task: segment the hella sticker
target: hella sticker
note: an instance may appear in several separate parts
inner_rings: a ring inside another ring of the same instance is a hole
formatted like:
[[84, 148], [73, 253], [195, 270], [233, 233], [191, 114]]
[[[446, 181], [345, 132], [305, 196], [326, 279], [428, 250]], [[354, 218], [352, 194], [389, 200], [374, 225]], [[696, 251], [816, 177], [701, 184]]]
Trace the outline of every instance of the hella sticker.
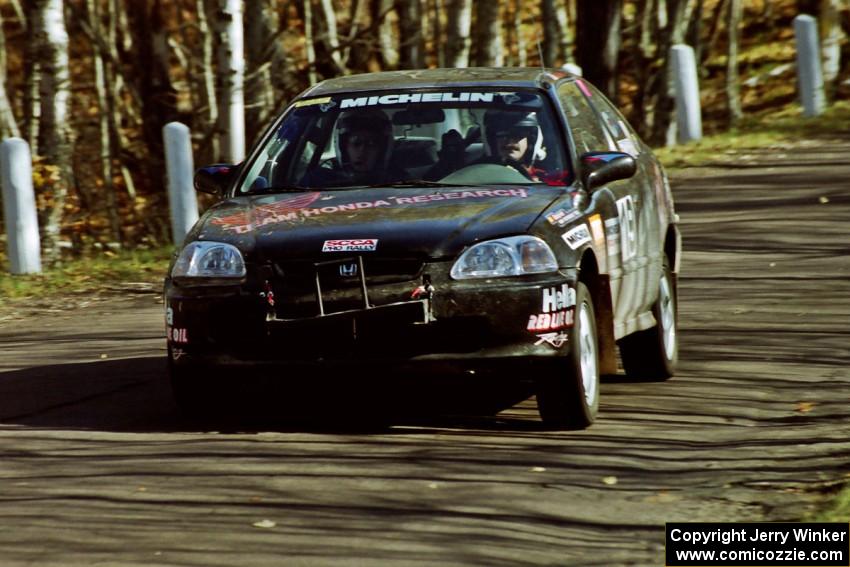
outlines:
[[326, 240], [323, 245], [322, 252], [350, 252], [355, 251], [359, 252], [372, 251], [376, 250], [378, 239], [347, 239], [343, 240]]

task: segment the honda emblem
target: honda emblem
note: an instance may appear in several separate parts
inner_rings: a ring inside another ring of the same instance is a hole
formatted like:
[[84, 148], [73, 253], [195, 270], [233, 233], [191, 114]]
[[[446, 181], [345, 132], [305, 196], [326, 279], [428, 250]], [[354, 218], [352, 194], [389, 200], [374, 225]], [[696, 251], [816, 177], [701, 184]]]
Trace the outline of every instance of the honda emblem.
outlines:
[[345, 264], [339, 264], [339, 275], [342, 277], [353, 277], [357, 275], [358, 271], [358, 267], [357, 263], [349, 263]]

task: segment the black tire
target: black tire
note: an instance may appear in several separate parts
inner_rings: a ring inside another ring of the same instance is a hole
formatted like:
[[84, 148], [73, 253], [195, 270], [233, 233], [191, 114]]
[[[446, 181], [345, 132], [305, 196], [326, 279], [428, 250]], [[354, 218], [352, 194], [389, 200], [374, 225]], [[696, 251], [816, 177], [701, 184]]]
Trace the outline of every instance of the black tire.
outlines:
[[598, 413], [600, 388], [598, 342], [597, 331], [592, 298], [586, 286], [579, 281], [576, 290], [576, 300], [574, 324], [569, 333], [568, 348], [566, 355], [556, 360], [554, 369], [546, 372], [544, 377], [538, 383], [537, 397], [538, 409], [543, 422], [550, 427], [566, 429], [584, 429], [594, 422]]
[[652, 308], [657, 324], [652, 328], [634, 333], [618, 341], [624, 370], [629, 378], [645, 381], [665, 381], [674, 375], [678, 359], [677, 296], [669, 263], [665, 257], [662, 273], [659, 283], [658, 297]]

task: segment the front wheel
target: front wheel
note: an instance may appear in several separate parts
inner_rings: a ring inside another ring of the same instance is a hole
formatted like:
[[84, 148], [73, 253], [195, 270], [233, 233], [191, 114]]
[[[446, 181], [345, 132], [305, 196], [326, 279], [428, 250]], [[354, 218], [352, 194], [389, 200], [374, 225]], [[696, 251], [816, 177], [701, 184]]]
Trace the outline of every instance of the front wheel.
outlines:
[[579, 281], [576, 290], [576, 299], [574, 325], [569, 334], [568, 343], [568, 351], [565, 356], [557, 359], [554, 369], [539, 381], [537, 395], [538, 410], [544, 423], [549, 426], [568, 429], [584, 429], [594, 422], [598, 413], [600, 380], [597, 331], [592, 298], [586, 286]]
[[663, 381], [673, 376], [678, 359], [677, 300], [671, 270], [666, 257], [659, 282], [658, 297], [652, 308], [657, 324], [652, 328], [624, 337], [619, 343], [623, 367], [628, 377], [648, 381]]

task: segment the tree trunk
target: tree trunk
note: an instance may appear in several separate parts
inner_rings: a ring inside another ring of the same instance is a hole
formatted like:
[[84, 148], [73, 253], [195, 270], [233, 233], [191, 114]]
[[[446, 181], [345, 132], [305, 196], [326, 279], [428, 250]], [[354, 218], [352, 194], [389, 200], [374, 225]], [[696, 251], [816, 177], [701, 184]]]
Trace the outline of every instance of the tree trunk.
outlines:
[[512, 25], [516, 41], [517, 57], [517, 66], [524, 67], [528, 65], [528, 61], [527, 46], [522, 31], [522, 25], [523, 21], [522, 16], [522, 0], [515, 0]]
[[0, 138], [13, 137], [20, 137], [21, 134], [14, 116], [10, 102], [8, 98], [5, 86], [7, 74], [7, 68], [5, 40], [5, 35], [3, 31], [3, 26], [2, 15], [0, 12], [0, 56], [2, 56], [2, 60], [0, 60]]
[[422, 8], [421, 0], [397, 0], [396, 6], [399, 18], [399, 32], [400, 36], [399, 65], [401, 69], [422, 69], [425, 65], [425, 49], [422, 21], [424, 16]]
[[570, 19], [567, 8], [567, 2], [570, 0], [555, 0], [555, 16], [557, 20], [559, 48], [564, 64], [575, 64], [575, 57], [573, 50], [574, 38], [570, 24]]
[[557, 17], [556, 0], [541, 0], [540, 6], [543, 31], [542, 52], [543, 60], [542, 65], [550, 67], [555, 67], [561, 65], [564, 60], [564, 55], [560, 52], [561, 45], [560, 40], [561, 34]]
[[393, 70], [398, 68], [400, 60], [400, 55], [393, 36], [393, 23], [391, 17], [393, 14], [393, 0], [373, 0], [372, 6], [373, 10], [373, 23], [378, 43], [379, 53], [382, 63], [381, 68], [384, 70]]
[[[110, 105], [104, 59], [99, 41], [92, 41], [95, 87], [99, 111], [98, 117], [100, 132], [100, 150], [101, 172], [103, 179], [103, 189], [105, 193], [106, 209], [109, 221], [112, 241], [120, 244], [122, 240], [121, 229], [114, 184], [112, 140], [110, 125], [111, 104]], [[95, 36], [105, 36], [100, 17], [99, 2], [95, 0], [86, 0], [86, 8], [89, 26]], [[89, 202], [87, 206], [92, 207], [93, 203]]]
[[727, 19], [728, 41], [726, 76], [725, 86], [728, 114], [728, 126], [735, 126], [743, 116], [740, 97], [740, 84], [738, 72], [738, 61], [739, 31], [742, 15], [742, 0], [730, 0]]
[[363, 72], [367, 70], [373, 45], [371, 40], [369, 17], [369, 12], [366, 8], [366, 0], [353, 0], [350, 13], [351, 25], [347, 41], [347, 45], [343, 51], [343, 59], [347, 68], [355, 72]]
[[447, 15], [446, 66], [450, 68], [464, 68], [469, 66], [471, 41], [470, 35], [471, 29], [471, 18], [472, 0], [448, 0]]
[[239, 163], [245, 158], [244, 79], [244, 51], [243, 40], [242, 7], [240, 0], [219, 0], [217, 19], [219, 39], [219, 58], [218, 66], [221, 85], [220, 109], [219, 113], [221, 130], [223, 131], [223, 159], [229, 163]]
[[308, 79], [309, 85], [313, 85], [317, 82], [316, 61], [314, 40], [313, 33], [313, 16], [311, 0], [303, 0], [302, 7], [303, 5], [304, 34], [305, 48], [308, 70]]
[[[650, 137], [650, 143], [657, 145], [674, 145], [676, 140], [675, 104], [673, 81], [670, 57], [670, 50], [673, 44], [683, 43], [687, 31], [689, 19], [693, 14], [696, 0], [666, 0], [665, 10], [669, 5], [671, 17], [666, 19], [667, 26], [659, 30], [658, 41], [659, 73], [650, 87], [650, 91], [655, 100], [653, 115], [653, 122]], [[662, 4], [665, 0], [659, 0], [659, 10]]]
[[325, 32], [322, 36], [325, 49], [329, 55], [335, 69], [334, 75], [345, 74], [345, 69], [342, 60], [342, 56], [339, 43], [337, 22], [332, 0], [320, 0], [321, 11], [325, 24]]
[[35, 4], [28, 4], [26, 8], [26, 19], [29, 24], [29, 38], [25, 47], [24, 70], [25, 74], [23, 98], [24, 116], [24, 130], [23, 135], [29, 146], [32, 155], [38, 155], [40, 151], [38, 144], [38, 133], [41, 114], [40, 90], [41, 72], [41, 66], [39, 62], [37, 38], [32, 34], [33, 22], [37, 17]]
[[488, 0], [476, 3], [476, 56], [475, 61], [477, 66], [486, 67], [499, 67], [504, 65], [503, 42], [501, 29], [500, 12], [501, 0]]
[[443, 10], [441, 4], [441, 0], [431, 0], [432, 24], [432, 40], [434, 47], [437, 67], [441, 68], [445, 67], [445, 53], [443, 36], [441, 19]]
[[59, 243], [62, 214], [73, 177], [72, 166], [73, 140], [70, 124], [70, 76], [68, 54], [69, 39], [65, 25], [62, 0], [34, 0], [33, 37], [36, 43], [36, 52], [41, 63], [42, 75], [40, 86], [41, 118], [39, 125], [39, 146], [50, 171], [50, 182], [41, 187], [49, 193], [43, 199], [44, 205], [40, 211], [39, 222], [45, 264], [55, 264], [59, 258]]
[[253, 141], [266, 125], [276, 107], [275, 95], [272, 80], [273, 73], [283, 74], [286, 70], [274, 64], [280, 61], [280, 44], [278, 38], [278, 17], [273, 4], [268, 0], [245, 0], [245, 13], [252, 15], [244, 20], [245, 51], [247, 68], [246, 73], [246, 134], [247, 140]]
[[135, 51], [133, 58], [135, 69], [133, 80], [137, 82], [140, 99], [144, 137], [150, 153], [161, 163], [163, 152], [162, 129], [165, 124], [178, 118], [177, 105], [177, 92], [172, 83], [169, 70], [169, 54], [166, 28], [162, 17], [160, 0], [135, 0], [128, 4], [133, 22], [130, 27], [134, 33], [133, 44]]
[[618, 75], [617, 71], [619, 50], [621, 42], [620, 35], [621, 10], [622, 0], [612, 0], [604, 2], [597, 0], [577, 0], [577, 59], [584, 76], [616, 104], [618, 92]]
[[199, 87], [203, 97], [203, 102], [201, 106], [205, 111], [204, 122], [200, 125], [204, 141], [199, 150], [202, 163], [209, 163], [217, 160], [220, 155], [220, 134], [218, 130], [219, 107], [215, 81], [216, 77], [214, 57], [214, 44], [213, 35], [207, 15], [205, 0], [196, 0], [197, 25], [201, 43], [201, 64]]
[[831, 95], [835, 90], [841, 64], [841, 46], [846, 36], [841, 28], [840, 13], [842, 0], [821, 0], [820, 5], [819, 24], [822, 47], [823, 73], [824, 84], [828, 94]]

